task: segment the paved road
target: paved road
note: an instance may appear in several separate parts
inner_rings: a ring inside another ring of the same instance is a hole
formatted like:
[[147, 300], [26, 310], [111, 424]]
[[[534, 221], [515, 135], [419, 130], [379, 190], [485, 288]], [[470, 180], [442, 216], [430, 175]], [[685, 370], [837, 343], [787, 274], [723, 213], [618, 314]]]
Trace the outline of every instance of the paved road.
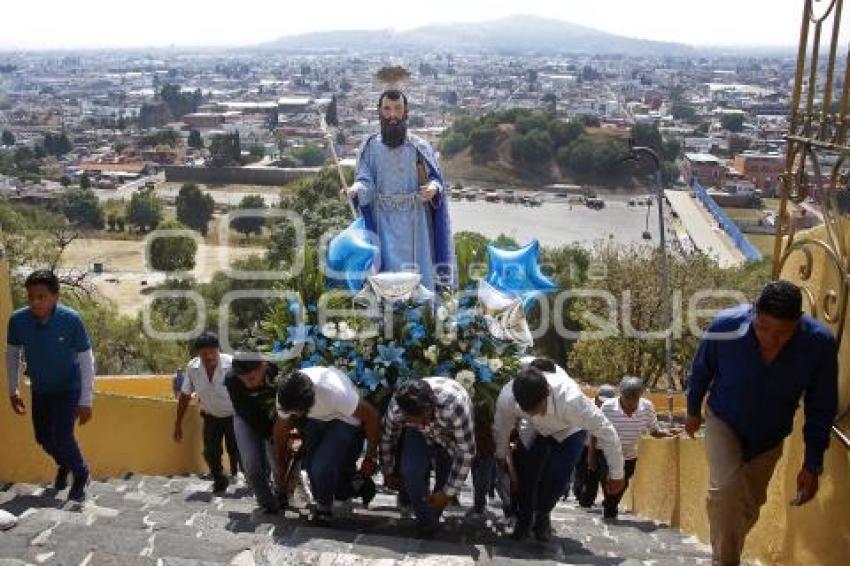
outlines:
[[720, 267], [733, 267], [741, 265], [745, 262], [745, 258], [726, 234], [717, 224], [711, 216], [692, 195], [690, 191], [665, 190], [665, 195], [672, 208], [677, 214], [697, 248], [704, 253], [717, 259]]
[[[606, 565], [637, 565], [710, 564], [708, 549], [691, 538], [655, 523], [625, 514], [618, 525], [602, 524], [600, 510], [583, 511], [571, 503], [560, 504], [552, 516], [556, 535], [550, 543], [529, 542], [518, 544], [510, 540], [499, 521], [473, 522], [463, 520], [464, 508], [448, 508], [441, 534], [431, 540], [417, 539], [412, 520], [399, 517], [392, 494], [380, 493], [367, 511], [358, 505], [335, 510], [336, 518], [330, 529], [313, 526], [297, 510], [274, 516], [258, 514], [248, 488], [239, 480], [221, 497], [210, 494], [210, 482], [196, 477], [134, 477], [93, 482], [85, 506], [63, 502], [65, 497], [41, 486], [15, 484], [0, 493], [0, 507], [21, 516], [18, 526], [0, 535], [0, 565], [51, 564], [145, 566], [289, 565], [368, 566], [443, 566], [489, 564], [505, 566], [571, 564]], [[461, 494], [461, 503], [468, 506], [471, 496], [468, 489]]]

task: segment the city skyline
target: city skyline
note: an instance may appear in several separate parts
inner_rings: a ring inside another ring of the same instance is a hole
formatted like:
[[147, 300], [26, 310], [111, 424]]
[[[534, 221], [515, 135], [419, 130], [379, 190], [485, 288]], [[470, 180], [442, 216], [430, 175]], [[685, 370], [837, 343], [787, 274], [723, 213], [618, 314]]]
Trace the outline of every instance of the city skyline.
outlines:
[[[163, 0], [148, 0], [142, 10], [120, 14], [111, 3], [101, 0], [89, 0], [84, 6], [50, 1], [46, 7], [32, 3], [17, 3], [4, 7], [4, 19], [9, 22], [0, 41], [0, 49], [34, 50], [157, 47], [245, 47], [272, 41], [281, 37], [321, 31], [394, 29], [407, 30], [431, 24], [486, 21], [524, 14], [560, 20], [627, 37], [674, 42], [701, 47], [790, 47], [796, 43], [802, 12], [802, 0], [717, 0], [709, 5], [671, 0], [648, 0], [641, 2], [622, 0], [565, 0], [555, 5], [545, 0], [528, 0], [520, 4], [514, 1], [498, 0], [432, 1], [411, 20], [409, 13], [386, 1], [364, 0], [356, 5], [329, 1], [321, 11], [306, 5], [269, 5], [264, 2], [242, 2], [238, 7], [221, 2], [168, 3]], [[818, 10], [827, 0], [816, 0]]]

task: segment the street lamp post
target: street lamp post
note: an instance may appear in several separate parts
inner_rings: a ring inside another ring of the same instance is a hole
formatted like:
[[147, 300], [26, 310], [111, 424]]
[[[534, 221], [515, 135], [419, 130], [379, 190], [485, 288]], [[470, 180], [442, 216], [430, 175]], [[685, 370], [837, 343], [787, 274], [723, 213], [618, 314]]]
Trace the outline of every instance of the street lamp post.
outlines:
[[672, 316], [670, 287], [669, 282], [669, 271], [667, 259], [666, 238], [664, 212], [664, 196], [661, 173], [661, 161], [656, 151], [649, 147], [632, 145], [630, 139], [630, 151], [625, 160], [638, 160], [642, 156], [648, 157], [654, 165], [654, 182], [657, 200], [658, 210], [661, 291], [663, 306], [663, 316], [665, 328], [665, 334], [664, 359], [667, 390], [668, 418], [669, 426], [673, 426], [673, 394], [674, 390], [672, 370]]

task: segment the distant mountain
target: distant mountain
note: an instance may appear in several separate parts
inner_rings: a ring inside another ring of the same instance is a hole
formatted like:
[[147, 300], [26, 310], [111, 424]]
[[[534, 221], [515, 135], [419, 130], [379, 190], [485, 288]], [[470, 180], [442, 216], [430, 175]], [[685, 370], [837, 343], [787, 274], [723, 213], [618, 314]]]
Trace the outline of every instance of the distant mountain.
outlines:
[[603, 32], [564, 21], [525, 15], [519, 15], [489, 22], [430, 25], [408, 31], [384, 30], [327, 31], [284, 37], [260, 47], [287, 50], [397, 50], [420, 49], [481, 52], [523, 52], [654, 55], [691, 55], [696, 52], [694, 48], [683, 44], [636, 39]]

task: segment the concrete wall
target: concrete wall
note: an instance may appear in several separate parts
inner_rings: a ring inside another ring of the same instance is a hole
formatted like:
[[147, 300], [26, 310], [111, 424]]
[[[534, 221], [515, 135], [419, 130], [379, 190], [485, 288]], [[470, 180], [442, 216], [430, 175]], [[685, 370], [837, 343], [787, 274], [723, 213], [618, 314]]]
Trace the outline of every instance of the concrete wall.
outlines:
[[171, 182], [216, 184], [272, 185], [270, 186], [284, 185], [299, 178], [317, 173], [321, 169], [307, 167], [303, 168], [247, 167], [206, 167], [164, 166], [166, 181]]

